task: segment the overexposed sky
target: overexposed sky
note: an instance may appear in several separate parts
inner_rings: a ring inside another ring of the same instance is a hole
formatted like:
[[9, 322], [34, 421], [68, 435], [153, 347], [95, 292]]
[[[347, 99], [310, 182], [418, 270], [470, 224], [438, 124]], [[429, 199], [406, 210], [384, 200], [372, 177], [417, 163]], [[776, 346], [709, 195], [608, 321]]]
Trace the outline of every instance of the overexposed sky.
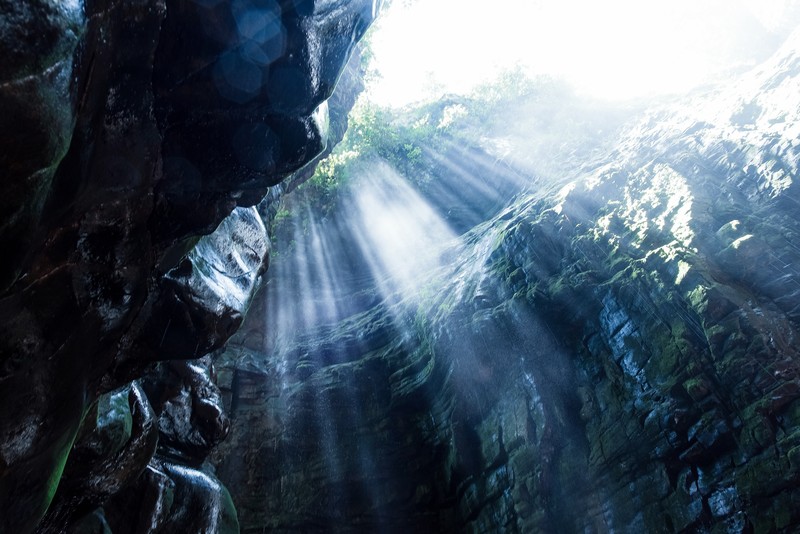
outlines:
[[382, 79], [370, 89], [371, 98], [381, 104], [400, 106], [443, 92], [465, 92], [500, 71], [520, 64], [533, 74], [546, 74], [565, 78], [583, 93], [601, 98], [620, 99], [685, 91], [733, 68], [754, 64], [772, 51], [800, 20], [800, 0], [491, 0], [397, 0], [380, 16], [373, 38], [373, 49]]

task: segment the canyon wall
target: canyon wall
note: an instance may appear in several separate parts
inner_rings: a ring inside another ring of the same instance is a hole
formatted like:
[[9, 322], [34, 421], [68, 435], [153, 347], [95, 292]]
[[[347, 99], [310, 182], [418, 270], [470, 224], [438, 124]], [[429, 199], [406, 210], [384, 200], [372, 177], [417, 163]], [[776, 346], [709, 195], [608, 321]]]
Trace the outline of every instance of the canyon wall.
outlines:
[[[570, 174], [559, 181], [533, 180], [498, 211], [490, 194], [468, 229], [459, 226], [432, 269], [415, 271], [412, 290], [390, 291], [398, 265], [377, 271], [357, 232], [340, 231], [313, 233], [288, 235], [265, 295], [264, 314], [253, 315], [218, 358], [221, 393], [234, 423], [231, 437], [211, 458], [239, 506], [243, 532], [410, 532], [793, 532], [797, 530], [800, 469], [800, 362], [797, 345], [800, 326], [800, 184], [798, 35], [773, 60], [726, 87], [693, 95], [647, 112], [625, 128], [611, 150], [602, 154], [568, 153]], [[462, 151], [433, 178], [452, 190], [507, 184], [496, 159], [476, 148]], [[380, 250], [399, 263], [424, 251], [425, 234], [440, 235], [429, 218], [420, 231], [382, 242]], [[313, 279], [297, 317], [305, 317], [305, 328], [275, 337], [269, 318], [304, 296], [293, 279]], [[332, 292], [342, 313], [309, 320], [309, 313]], [[449, 196], [430, 193], [426, 201], [449, 224]], [[305, 276], [294, 258], [316, 265], [324, 257], [329, 278], [311, 268]], [[395, 225], [409, 229], [420, 223], [411, 212]], [[359, 216], [358, 209], [344, 202], [342, 222]], [[357, 198], [366, 181], [348, 192]], [[491, 168], [470, 162], [491, 161]]]

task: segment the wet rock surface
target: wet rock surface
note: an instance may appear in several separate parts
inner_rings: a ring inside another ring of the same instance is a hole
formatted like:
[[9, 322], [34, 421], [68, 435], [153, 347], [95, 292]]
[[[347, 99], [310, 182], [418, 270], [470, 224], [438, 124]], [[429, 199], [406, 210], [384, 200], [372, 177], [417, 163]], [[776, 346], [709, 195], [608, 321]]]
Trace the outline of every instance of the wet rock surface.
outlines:
[[[447, 245], [445, 266], [417, 277], [418, 296], [387, 296], [371, 285], [368, 266], [348, 266], [344, 281], [344, 319], [322, 315], [301, 334], [272, 340], [262, 324], [248, 322], [227, 350], [216, 356], [222, 397], [233, 421], [231, 438], [211, 456], [220, 477], [232, 490], [243, 532], [338, 531], [541, 532], [795, 532], [798, 527], [800, 421], [798, 352], [800, 289], [798, 150], [798, 35], [773, 60], [728, 87], [651, 112], [628, 128], [611, 153], [599, 163], [594, 158], [552, 192], [533, 190], [517, 196], [504, 210]], [[329, 261], [341, 265], [343, 259], [327, 251]]]
[[[800, 524], [800, 404], [797, 340], [800, 317], [798, 46], [796, 35], [773, 60], [729, 87], [648, 113], [600, 158], [564, 151], [579, 160], [540, 167], [571, 169], [556, 193], [535, 186], [517, 195], [481, 147], [450, 146], [446, 154], [424, 155], [442, 177], [451, 170], [459, 188], [427, 192], [448, 215], [426, 238], [446, 236], [439, 267], [410, 277], [407, 267], [425, 259], [419, 243], [391, 240], [394, 256], [342, 263], [329, 249], [361, 246], [363, 234], [348, 234], [328, 220], [331, 233], [302, 250], [317, 254], [314, 269], [302, 274], [336, 310], [307, 315], [297, 288], [258, 300], [243, 331], [226, 350], [219, 350], [240, 325], [266, 270], [270, 248], [266, 230], [283, 194], [311, 175], [307, 165], [339, 139], [359, 81], [345, 72], [341, 94], [333, 89], [356, 42], [375, 15], [378, 1], [0, 1], [0, 158], [6, 194], [0, 203], [0, 491], [0, 531], [7, 532], [434, 532], [794, 532]], [[262, 319], [283, 309], [292, 332], [269, 330]], [[392, 285], [374, 274], [381, 262], [403, 279]], [[403, 195], [396, 183], [383, 194]], [[353, 204], [351, 218], [368, 212]]]
[[[328, 143], [328, 99], [355, 45], [376, 14], [378, 2], [199, 2], [174, 0], [8, 1], [0, 2], [0, 156], [5, 194], [0, 204], [0, 243], [5, 251], [0, 272], [0, 525], [2, 532], [62, 531], [84, 514], [80, 529], [113, 527], [114, 532], [236, 531], [235, 514], [226, 490], [210, 475], [185, 463], [198, 460], [225, 434], [225, 423], [206, 371], [187, 363], [163, 364], [138, 386], [132, 382], [158, 361], [197, 358], [220, 346], [236, 330], [267, 265], [269, 248], [262, 215], [275, 211], [264, 198], [270, 188], [313, 159]], [[128, 522], [109, 504], [107, 517], [93, 509], [105, 502], [150, 507], [148, 513], [128, 508]], [[159, 392], [158, 402], [141, 395], [142, 388]], [[164, 443], [183, 454], [168, 461]], [[159, 430], [163, 453], [151, 458]], [[159, 395], [172, 386], [174, 398]]]

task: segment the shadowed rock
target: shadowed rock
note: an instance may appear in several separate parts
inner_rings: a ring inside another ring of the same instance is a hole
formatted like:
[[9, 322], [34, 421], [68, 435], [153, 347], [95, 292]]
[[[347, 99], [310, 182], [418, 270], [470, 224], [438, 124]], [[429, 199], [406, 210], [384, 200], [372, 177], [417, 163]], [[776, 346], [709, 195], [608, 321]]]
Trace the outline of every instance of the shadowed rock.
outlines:
[[[326, 146], [326, 101], [354, 46], [375, 15], [375, 2], [203, 2], [151, 0], [64, 1], [0, 1], [0, 156], [5, 194], [0, 204], [0, 244], [5, 251], [0, 272], [0, 531], [29, 532], [39, 522], [54, 494], [82, 420], [95, 399], [137, 377], [154, 360], [197, 357], [222, 344], [237, 327], [266, 264], [266, 235], [253, 210], [244, 210], [217, 231], [238, 242], [233, 257], [220, 256], [222, 249], [212, 236], [196, 245], [192, 236], [211, 233], [236, 207], [257, 205], [269, 187], [314, 158]], [[78, 454], [66, 471], [83, 477]], [[87, 472], [75, 488], [101, 474]], [[57, 511], [58, 518], [71, 517], [78, 509]], [[256, 64], [259, 75], [248, 78], [247, 70]]]

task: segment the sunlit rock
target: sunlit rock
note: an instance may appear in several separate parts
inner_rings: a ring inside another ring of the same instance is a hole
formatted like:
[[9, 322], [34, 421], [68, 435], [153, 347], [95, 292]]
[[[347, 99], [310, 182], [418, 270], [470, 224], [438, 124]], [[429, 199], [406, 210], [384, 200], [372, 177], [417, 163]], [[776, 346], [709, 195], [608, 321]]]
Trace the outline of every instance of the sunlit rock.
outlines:
[[155, 302], [140, 342], [149, 356], [137, 355], [141, 358], [153, 360], [197, 358], [220, 346], [239, 326], [267, 266], [269, 248], [266, 230], [256, 208], [237, 208], [212, 234], [202, 237], [178, 265], [164, 276], [159, 299]]
[[[789, 532], [797, 528], [800, 472], [800, 370], [797, 351], [800, 269], [796, 134], [800, 72], [795, 39], [773, 59], [725, 87], [695, 93], [678, 104], [652, 108], [621, 129], [619, 137], [552, 151], [522, 192], [512, 173], [490, 172], [500, 149], [540, 138], [494, 140], [462, 138], [459, 152], [440, 139], [428, 146], [439, 193], [416, 181], [414, 195], [380, 179], [393, 172], [383, 165], [364, 165], [368, 178], [346, 190], [324, 224], [301, 201], [275, 246], [279, 253], [258, 319], [251, 318], [218, 358], [221, 392], [233, 422], [231, 438], [211, 458], [231, 490], [244, 529], [288, 530], [305, 528], [461, 532], [742, 532]], [[519, 191], [518, 196], [486, 195], [484, 203], [460, 189], [481, 186], [480, 176], [499, 189]], [[475, 199], [476, 209], [453, 218], [449, 209], [456, 199]], [[427, 257], [429, 238], [439, 246]]]

